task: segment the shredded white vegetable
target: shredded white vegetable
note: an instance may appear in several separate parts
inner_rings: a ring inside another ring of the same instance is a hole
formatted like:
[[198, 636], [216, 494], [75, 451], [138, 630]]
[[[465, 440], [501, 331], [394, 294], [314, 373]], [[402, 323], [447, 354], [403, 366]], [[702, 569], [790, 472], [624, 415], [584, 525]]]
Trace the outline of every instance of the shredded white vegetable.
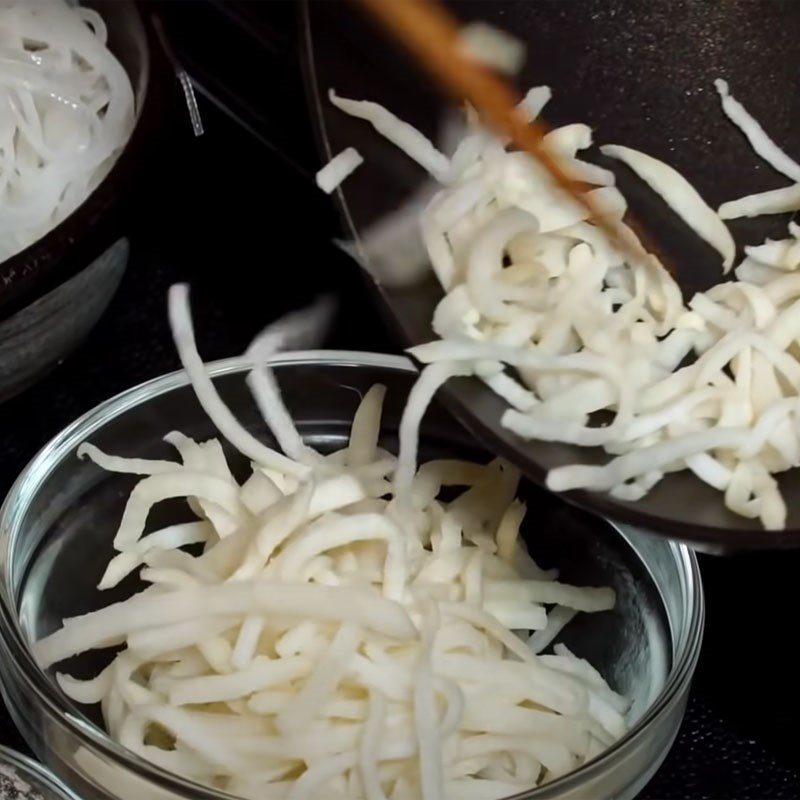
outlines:
[[[100, 589], [110, 588], [144, 564], [139, 577], [152, 585], [128, 599], [72, 619], [33, 646], [43, 669], [88, 650], [123, 645], [103, 671], [86, 681], [57, 673], [60, 689], [78, 703], [99, 703], [109, 734], [153, 764], [245, 797], [448, 800], [474, 796], [493, 800], [534, 787], [574, 769], [625, 733], [628, 702], [573, 654], [539, 655], [575, 613], [599, 613], [615, 605], [610, 588], [568, 586], [537, 566], [521, 544], [525, 505], [515, 498], [519, 475], [509, 464], [439, 460], [416, 467], [419, 424], [435, 389], [451, 376], [472, 369], [455, 361], [429, 366], [409, 398], [400, 428], [400, 451], [396, 460], [380, 446], [383, 387], [375, 386], [361, 399], [346, 448], [325, 455], [304, 444], [281, 398], [277, 382], [264, 363], [254, 365], [247, 381], [270, 429], [287, 455], [268, 449], [246, 432], [222, 405], [196, 352], [185, 287], [174, 287], [169, 298], [173, 332], [193, 386], [216, 426], [253, 462], [251, 476], [235, 481], [218, 441], [197, 442], [173, 431], [164, 438], [178, 450], [180, 462], [113, 457], [86, 442], [78, 450], [105, 469], [144, 475], [128, 499]], [[150, 507], [169, 497], [184, 497], [196, 519], [145, 533]]]
[[244, 355], [255, 363], [262, 363], [270, 359], [276, 352], [286, 350], [315, 349], [322, 344], [331, 325], [336, 308], [335, 300], [329, 295], [324, 295], [317, 298], [312, 305], [299, 311], [293, 311], [272, 322], [255, 337]]
[[440, 181], [447, 180], [450, 169], [450, 163], [446, 156], [437, 150], [428, 138], [412, 126], [401, 120], [381, 105], [368, 101], [360, 101], [339, 97], [332, 88], [329, 92], [329, 100], [343, 112], [371, 123], [376, 130], [422, 166], [435, 178]]
[[316, 175], [316, 182], [319, 188], [329, 195], [363, 163], [363, 158], [354, 147], [348, 147], [330, 160]]
[[135, 121], [134, 94], [128, 74], [106, 46], [106, 28], [99, 13], [62, 0], [4, 0], [0, 5], [0, 225], [0, 263], [39, 239], [80, 206], [109, 172], [133, 131]]
[[735, 244], [731, 234], [716, 212], [708, 206], [699, 194], [680, 173], [663, 162], [631, 148], [618, 145], [606, 145], [600, 148], [603, 154], [620, 160], [628, 166], [657, 192], [674, 211], [705, 240], [722, 255], [724, 271], [729, 271], [733, 264], [736, 252]]
[[183, 366], [190, 378], [199, 402], [205, 411], [223, 435], [239, 450], [264, 467], [296, 477], [306, 474], [307, 469], [289, 458], [265, 446], [243, 428], [220, 398], [197, 351], [191, 320], [188, 285], [176, 284], [170, 288], [168, 306], [171, 327], [175, 344]]
[[552, 92], [549, 86], [533, 87], [528, 91], [523, 99], [518, 105], [518, 109], [525, 113], [529, 120], [533, 121], [539, 116], [541, 112], [552, 97]]
[[728, 83], [721, 79], [716, 79], [714, 84], [720, 96], [723, 110], [730, 120], [744, 133], [753, 149], [759, 156], [777, 171], [796, 182], [800, 182], [800, 166], [777, 146], [760, 125], [730, 93]]
[[[410, 354], [428, 366], [418, 389], [429, 402], [435, 376], [448, 377], [448, 367], [478, 377], [509, 404], [500, 422], [522, 438], [603, 447], [612, 459], [603, 466], [566, 465], [550, 472], [546, 485], [557, 491], [589, 487], [631, 502], [641, 499], [669, 473], [686, 468], [721, 493], [731, 512], [759, 520], [765, 528], [785, 528], [787, 507], [773, 475], [800, 466], [800, 226], [790, 222], [788, 237], [744, 248], [746, 256], [734, 269], [735, 279], [687, 299], [656, 257], [646, 252], [632, 229], [622, 226], [631, 248], [623, 255], [587, 217], [585, 211], [556, 187], [544, 169], [525, 153], [514, 151], [482, 127], [473, 110], [467, 109], [467, 134], [455, 148], [448, 180], [421, 214], [420, 226], [431, 264], [446, 293], [433, 314], [432, 327], [441, 340], [412, 348]], [[721, 254], [725, 273], [735, 266], [736, 247], [724, 219], [800, 210], [800, 183], [726, 202], [716, 214], [682, 176], [662, 162], [625, 146], [609, 145], [601, 151], [628, 164], [691, 227]], [[575, 156], [592, 143], [591, 128], [578, 122], [551, 131], [544, 142], [570, 176], [589, 185], [592, 197], [619, 218], [627, 207], [609, 172]], [[795, 182], [800, 180], [800, 166], [779, 149], [730, 93], [724, 81], [716, 81], [725, 114], [743, 131], [759, 156]], [[470, 597], [481, 596], [507, 624], [524, 619], [532, 629], [538, 624], [535, 610], [510, 609], [472, 576], [468, 582]], [[509, 508], [493, 546], [504, 561], [516, 535], [517, 512]], [[519, 108], [533, 120], [552, 97], [549, 87], [531, 88]], [[403, 492], [413, 473], [413, 458], [400, 464]], [[601, 426], [590, 417], [597, 411], [607, 415]]]
[[718, 211], [720, 218], [724, 220], [784, 213], [800, 210], [800, 183], [791, 186], [749, 195], [733, 201], [729, 201], [721, 205]]
[[462, 27], [459, 33], [459, 46], [464, 54], [486, 66], [510, 75], [514, 75], [523, 67], [526, 57], [526, 49], [525, 44], [506, 32], [481, 21], [476, 21]]

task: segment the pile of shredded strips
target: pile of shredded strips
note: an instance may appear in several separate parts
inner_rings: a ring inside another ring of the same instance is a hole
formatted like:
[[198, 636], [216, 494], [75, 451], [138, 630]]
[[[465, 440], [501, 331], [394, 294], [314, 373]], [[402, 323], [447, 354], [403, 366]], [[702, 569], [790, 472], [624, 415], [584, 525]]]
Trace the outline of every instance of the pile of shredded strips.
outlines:
[[[669, 472], [686, 469], [722, 493], [728, 508], [771, 529], [785, 528], [786, 506], [773, 475], [800, 465], [800, 227], [790, 223], [788, 238], [745, 248], [746, 256], [735, 270], [736, 278], [695, 296], [685, 305], [678, 286], [656, 258], [644, 250], [631, 229], [620, 223], [639, 259], [617, 252], [585, 213], [528, 154], [513, 151], [484, 129], [468, 108], [467, 133], [448, 157], [417, 131], [374, 103], [346, 100], [331, 92], [331, 100], [340, 110], [370, 121], [376, 129], [418, 162], [442, 187], [422, 213], [421, 228], [429, 258], [446, 294], [434, 314], [433, 329], [442, 340], [411, 349], [417, 359], [438, 369], [428, 380], [443, 382], [454, 373], [477, 375], [510, 404], [501, 424], [524, 438], [603, 447], [612, 457], [605, 466], [564, 466], [550, 471], [546, 484], [556, 492], [578, 488], [607, 491], [624, 500], [639, 500]], [[676, 170], [645, 154], [617, 144], [600, 148], [603, 153], [626, 164], [720, 255], [725, 273], [733, 267], [737, 248], [724, 220], [800, 210], [800, 166], [781, 151], [720, 80], [715, 82], [725, 114], [740, 128], [760, 157], [793, 182], [791, 186], [726, 202], [715, 212]], [[598, 206], [621, 221], [627, 207], [611, 172], [576, 156], [592, 144], [592, 131], [584, 124], [570, 124], [548, 133], [545, 143], [571, 178], [586, 185]], [[525, 97], [519, 110], [533, 120], [551, 97], [549, 87], [535, 87]], [[609, 425], [591, 425], [589, 416], [600, 410], [613, 416]]]
[[[254, 364], [246, 382], [284, 454], [268, 448], [240, 426], [216, 393], [196, 350], [185, 286], [172, 287], [170, 317], [179, 353], [203, 408], [226, 439], [252, 461], [252, 473], [241, 486], [232, 476], [218, 440], [197, 442], [175, 431], [164, 437], [178, 451], [179, 462], [109, 456], [86, 442], [79, 451], [106, 470], [144, 475], [128, 499], [101, 588], [112, 588], [136, 569], [149, 587], [127, 600], [64, 622], [62, 628], [35, 644], [35, 655], [44, 669], [89, 649], [125, 644], [107, 668], [88, 682], [58, 673], [61, 689], [79, 703], [100, 703], [108, 731], [118, 742], [163, 768], [249, 799], [488, 800], [509, 796], [574, 770], [626, 733], [628, 701], [612, 690], [594, 668], [560, 644], [545, 652], [576, 612], [600, 612], [615, 605], [613, 589], [570, 587], [536, 565], [517, 538], [526, 507], [515, 498], [519, 476], [508, 464], [439, 460], [416, 467], [418, 425], [433, 389], [424, 378], [411, 392], [400, 427], [400, 450], [397, 458], [378, 446], [384, 388], [376, 384], [363, 398], [354, 418], [348, 447], [324, 456], [304, 444], [281, 400], [272, 371]], [[184, 496], [197, 519], [143, 535], [148, 512], [155, 502]], [[454, 499], [440, 499], [442, 487], [464, 488]], [[197, 557], [182, 548], [203, 545]]]

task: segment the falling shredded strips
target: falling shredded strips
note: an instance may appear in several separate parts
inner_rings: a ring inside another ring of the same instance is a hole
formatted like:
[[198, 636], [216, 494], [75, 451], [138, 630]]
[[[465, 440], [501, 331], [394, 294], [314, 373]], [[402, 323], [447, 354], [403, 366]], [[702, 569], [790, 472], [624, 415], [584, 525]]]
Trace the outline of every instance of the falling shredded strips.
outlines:
[[459, 33], [459, 47], [464, 54], [486, 66], [510, 75], [514, 75], [523, 67], [526, 57], [526, 47], [523, 43], [508, 33], [484, 22], [476, 21], [463, 26]]
[[[287, 453], [270, 450], [244, 431], [216, 396], [195, 347], [185, 286], [169, 292], [173, 333], [194, 388], [222, 432], [252, 460], [253, 473], [241, 483], [234, 479], [217, 440], [200, 443], [173, 431], [165, 439], [179, 451], [180, 462], [113, 457], [86, 443], [78, 450], [104, 468], [145, 476], [131, 494], [114, 540], [118, 553], [111, 559], [100, 588], [112, 587], [144, 564], [140, 576], [150, 587], [123, 601], [72, 619], [32, 647], [43, 669], [85, 651], [123, 644], [108, 667], [87, 681], [56, 673], [60, 690], [79, 703], [99, 703], [110, 736], [152, 763], [236, 795], [314, 800], [335, 791], [348, 800], [382, 800], [404, 793], [415, 800], [454, 800], [466, 796], [496, 799], [533, 788], [575, 768], [625, 733], [628, 702], [576, 656], [537, 655], [575, 613], [599, 613], [615, 605], [611, 588], [567, 586], [536, 566], [518, 537], [526, 508], [515, 496], [520, 474], [499, 459], [487, 465], [447, 459], [417, 466], [418, 425], [438, 385], [464, 368], [448, 363], [429, 366], [409, 398], [400, 427], [400, 451], [396, 459], [379, 445], [385, 387], [373, 386], [360, 402], [346, 447], [321, 455], [304, 444], [282, 402], [274, 376], [261, 359], [246, 381], [266, 422]], [[146, 532], [151, 506], [174, 495], [185, 497], [197, 520]], [[498, 673], [515, 689], [511, 696], [493, 697]], [[527, 738], [502, 736], [515, 724]]]
[[427, 170], [436, 180], [445, 181], [450, 170], [450, 163], [446, 156], [437, 150], [428, 138], [412, 126], [401, 120], [381, 105], [370, 101], [360, 101], [339, 97], [332, 88], [329, 92], [329, 100], [343, 112], [371, 123], [376, 130]]
[[534, 121], [540, 114], [552, 97], [552, 92], [549, 86], [538, 86], [530, 89], [518, 106], [518, 109], [524, 112], [530, 121]]
[[348, 147], [330, 160], [316, 175], [316, 182], [319, 188], [330, 194], [363, 163], [363, 158], [354, 147]]

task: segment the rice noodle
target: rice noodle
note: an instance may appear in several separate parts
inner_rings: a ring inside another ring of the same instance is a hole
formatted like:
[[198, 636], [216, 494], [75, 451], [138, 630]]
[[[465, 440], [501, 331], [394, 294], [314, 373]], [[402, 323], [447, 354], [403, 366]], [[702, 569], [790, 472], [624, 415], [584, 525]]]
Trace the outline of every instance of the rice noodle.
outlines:
[[574, 609], [558, 606], [549, 613], [546, 627], [533, 633], [530, 638], [529, 643], [534, 653], [540, 653], [547, 649], [547, 648], [574, 617], [578, 613]]
[[159, 460], [126, 458], [108, 455], [90, 443], [84, 442], [77, 448], [77, 454], [79, 458], [87, 457], [101, 468], [107, 471], [144, 475], [162, 474], [172, 472], [176, 472], [180, 466], [174, 462]]
[[266, 362], [278, 352], [286, 350], [303, 349], [313, 349], [321, 345], [330, 326], [336, 307], [334, 299], [328, 294], [319, 297], [309, 306], [299, 311], [293, 311], [272, 322], [253, 339], [244, 356], [258, 364]]
[[105, 178], [129, 139], [135, 124], [135, 99], [129, 76], [106, 46], [106, 28], [98, 13], [61, 0], [5, 0], [0, 6], [0, 27], [3, 31], [3, 62], [0, 68], [0, 263], [38, 240], [78, 208]]
[[400, 451], [395, 476], [395, 492], [398, 497], [405, 498], [410, 490], [413, 478], [417, 468], [417, 450], [421, 420], [436, 391], [448, 380], [452, 377], [469, 374], [470, 368], [460, 364], [434, 364], [424, 370], [409, 396], [400, 425]]

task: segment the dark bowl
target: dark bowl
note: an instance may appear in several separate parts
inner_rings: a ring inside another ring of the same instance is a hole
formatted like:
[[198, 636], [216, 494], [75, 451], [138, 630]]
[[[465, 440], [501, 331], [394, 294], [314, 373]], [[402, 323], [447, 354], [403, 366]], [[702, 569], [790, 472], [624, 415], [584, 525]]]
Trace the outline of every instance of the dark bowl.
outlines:
[[164, 114], [170, 84], [169, 69], [151, 28], [134, 0], [91, 0], [85, 3], [101, 13], [108, 27], [109, 46], [131, 78], [136, 100], [136, 123], [130, 139], [105, 179], [77, 209], [39, 240], [0, 264], [0, 400], [20, 390], [62, 357], [91, 329], [109, 302], [127, 264], [126, 211], [135, 193], [137, 181]]

